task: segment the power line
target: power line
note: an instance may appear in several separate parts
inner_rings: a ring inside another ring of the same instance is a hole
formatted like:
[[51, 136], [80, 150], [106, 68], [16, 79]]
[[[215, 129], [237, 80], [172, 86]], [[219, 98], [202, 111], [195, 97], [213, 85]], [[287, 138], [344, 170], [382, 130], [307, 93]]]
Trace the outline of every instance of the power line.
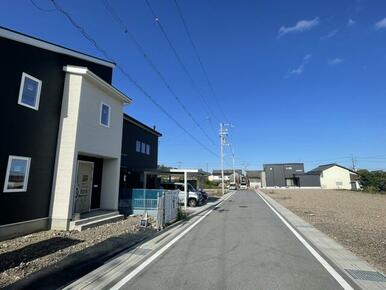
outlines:
[[[186, 21], [183, 15], [182, 10], [179, 5], [177, 1], [178, 0], [174, 0], [174, 2], [177, 8], [177, 10], [183, 24], [185, 30], [190, 42], [197, 59], [203, 72], [207, 82], [209, 88], [217, 104], [219, 109], [227, 122], [230, 123], [228, 118], [227, 117], [227, 116], [222, 108], [221, 104], [218, 99], [213, 87], [212, 83], [210, 80], [209, 76], [200, 56], [198, 52], [198, 50], [192, 37]], [[145, 0], [146, 2], [149, 0]]]
[[[134, 79], [126, 70], [117, 63], [116, 66], [123, 75], [139, 90], [157, 107], [170, 119], [182, 130], [194, 140], [198, 144], [208, 152], [217, 157], [219, 157], [218, 155], [205, 145], [187, 130], [170, 114]], [[101, 48], [95, 40], [86, 32], [84, 28], [79, 25], [72, 17], [69, 13], [60, 7], [56, 0], [51, 0], [57, 11], [63, 14], [69, 21], [82, 35], [84, 37], [101, 53], [102, 53], [105, 58], [112, 62], [116, 63], [103, 48]]]
[[[155, 11], [150, 4], [149, 0], [145, 0], [145, 2], [151, 13], [154, 18], [154, 19], [162, 34], [166, 40], [172, 52], [185, 73], [189, 79], [192, 87], [196, 90], [200, 98], [200, 99], [203, 103], [205, 109], [207, 110], [208, 114], [215, 118], [215, 117], [209, 105], [209, 103], [207, 103], [205, 98], [186, 66], [183, 62], [180, 56], [172, 42], [166, 31], [166, 30], [160, 20]], [[213, 127], [213, 125], [211, 122], [211, 126]]]
[[57, 10], [55, 9], [46, 9], [41, 7], [36, 4], [34, 0], [30, 0], [31, 4], [36, 8], [41, 11], [46, 12], [54, 12]]
[[108, 2], [107, 0], [103, 0], [102, 2], [107, 10], [115, 21], [123, 28], [125, 35], [129, 37], [129, 39], [133, 42], [144, 58], [151, 67], [156, 73], [170, 93], [171, 93], [178, 103], [183, 110], [189, 117], [194, 123], [202, 132], [210, 142], [214, 145], [215, 143], [211, 137], [207, 133], [200, 124], [194, 117], [187, 107], [184, 104], [168, 82], [164, 76], [146, 52], [144, 48], [137, 40], [133, 34], [129, 30], [122, 20]]

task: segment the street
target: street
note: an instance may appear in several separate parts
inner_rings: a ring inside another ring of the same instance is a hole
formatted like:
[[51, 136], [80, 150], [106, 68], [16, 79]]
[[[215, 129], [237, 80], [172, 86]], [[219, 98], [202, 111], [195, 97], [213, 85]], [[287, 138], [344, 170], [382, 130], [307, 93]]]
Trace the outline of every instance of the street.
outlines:
[[223, 203], [162, 255], [136, 276], [122, 286], [122, 289], [288, 289], [343, 289], [336, 281], [282, 222], [255, 192], [249, 191], [239, 191]]

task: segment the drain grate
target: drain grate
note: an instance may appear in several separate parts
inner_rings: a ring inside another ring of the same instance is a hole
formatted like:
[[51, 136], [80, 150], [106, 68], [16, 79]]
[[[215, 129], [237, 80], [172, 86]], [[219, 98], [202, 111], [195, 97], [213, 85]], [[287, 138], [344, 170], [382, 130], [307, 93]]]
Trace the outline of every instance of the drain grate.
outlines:
[[374, 271], [355, 270], [353, 269], [344, 269], [355, 279], [362, 280], [366, 280], [376, 282], [386, 282], [386, 278], [382, 273]]

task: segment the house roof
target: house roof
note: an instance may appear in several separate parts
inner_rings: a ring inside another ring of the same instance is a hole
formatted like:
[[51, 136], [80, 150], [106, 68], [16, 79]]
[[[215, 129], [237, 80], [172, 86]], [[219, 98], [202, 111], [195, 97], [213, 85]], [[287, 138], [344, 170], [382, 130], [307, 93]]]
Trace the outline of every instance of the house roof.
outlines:
[[[224, 169], [224, 175], [232, 175], [233, 173], [233, 169]], [[214, 175], [221, 175], [221, 170], [213, 170], [212, 173]], [[235, 172], [239, 174], [242, 174], [242, 170], [240, 169], [235, 169]]]
[[161, 137], [162, 135], [161, 133], [141, 122], [134, 118], [130, 116], [125, 113], [124, 114], [124, 119], [133, 124], [157, 136], [157, 137]]
[[270, 163], [268, 164], [263, 164], [263, 167], [270, 166], [280, 165], [281, 166], [285, 166], [289, 165], [287, 166], [294, 165], [300, 165], [304, 166], [304, 163]]
[[352, 173], [357, 174], [356, 172], [346, 167], [340, 165], [336, 163], [330, 163], [332, 164], [327, 164], [321, 165], [307, 172], [307, 174], [319, 174], [328, 169], [335, 166], [342, 168], [351, 172]]
[[250, 171], [246, 171], [246, 176], [249, 178], [261, 178], [261, 176], [262, 170], [252, 170]]
[[48, 50], [61, 54], [63, 54], [71, 56], [95, 63], [112, 68], [115, 68], [115, 63], [107, 60], [86, 54], [69, 48], [43, 40], [22, 33], [0, 26], [0, 37], [10, 39], [22, 43]]
[[119, 100], [123, 103], [129, 104], [133, 101], [132, 100], [120, 91], [102, 79], [87, 68], [85, 67], [72, 66], [68, 65], [63, 67], [63, 70], [67, 73], [79, 75], [81, 75], [92, 81], [104, 90], [110, 92], [111, 96]]

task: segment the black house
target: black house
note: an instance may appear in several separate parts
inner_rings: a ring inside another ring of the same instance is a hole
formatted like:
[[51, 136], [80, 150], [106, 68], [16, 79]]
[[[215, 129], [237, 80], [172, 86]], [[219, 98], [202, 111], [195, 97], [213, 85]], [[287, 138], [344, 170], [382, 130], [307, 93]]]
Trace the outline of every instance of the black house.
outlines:
[[144, 174], [145, 171], [156, 171], [158, 164], [158, 139], [163, 134], [133, 118], [126, 114], [124, 114], [123, 129], [121, 165], [120, 188], [119, 201], [120, 199], [120, 210], [126, 213], [126, 210], [129, 206], [129, 202], [133, 188], [144, 188], [144, 181], [146, 184], [146, 188], [157, 188], [157, 181], [156, 176], [147, 176], [146, 180], [145, 182]]
[[298, 179], [295, 175], [304, 173], [304, 163], [283, 163], [279, 164], [264, 164], [263, 167], [265, 174], [266, 187], [280, 187], [295, 186], [299, 186]]
[[2, 100], [0, 129], [3, 137], [0, 148], [0, 239], [34, 231], [50, 228], [67, 230], [77, 228], [77, 220], [92, 210], [109, 211], [118, 214], [119, 180], [123, 123], [122, 109], [125, 104], [131, 103], [130, 99], [111, 85], [114, 63], [0, 27], [0, 40], [2, 69], [0, 73], [2, 88], [0, 95]]
[[2, 191], [0, 195], [0, 226], [13, 223], [28, 222], [30, 226], [38, 228], [47, 227], [51, 198], [52, 183], [54, 172], [62, 100], [65, 78], [63, 67], [69, 64], [78, 66], [87, 67], [107, 83], [111, 83], [113, 64], [109, 62], [56, 45], [0, 27], [0, 45], [1, 49], [0, 60], [1, 66], [0, 77], [2, 88], [0, 95], [2, 102], [0, 108], [2, 141], [0, 147], [0, 184]]

